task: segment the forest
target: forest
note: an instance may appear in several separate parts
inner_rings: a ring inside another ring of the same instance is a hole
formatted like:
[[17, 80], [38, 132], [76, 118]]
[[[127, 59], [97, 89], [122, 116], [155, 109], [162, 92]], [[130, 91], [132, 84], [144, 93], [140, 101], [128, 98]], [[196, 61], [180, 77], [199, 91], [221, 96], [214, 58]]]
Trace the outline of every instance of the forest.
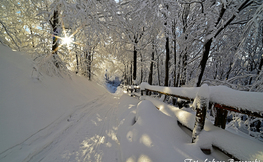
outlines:
[[[241, 160], [263, 159], [262, 147], [263, 135], [263, 108], [262, 104], [263, 86], [263, 0], [1, 0], [0, 5], [0, 118], [0, 139], [5, 139], [0, 142], [0, 161], [60, 161], [108, 161], [162, 161], [166, 159], [182, 161], [190, 157], [197, 160], [216, 159], [220, 160], [234, 157]], [[211, 156], [201, 152], [199, 146], [208, 144], [209, 149], [216, 145], [228, 156], [219, 156], [212, 150]], [[195, 133], [191, 138], [191, 128]], [[139, 87], [141, 92], [135, 92]]]
[[90, 80], [104, 81], [106, 70], [108, 76], [121, 78], [123, 83], [129, 85], [147, 82], [151, 85], [155, 85], [175, 87], [198, 87], [204, 83], [211, 85], [224, 85], [234, 89], [245, 91], [263, 92], [263, 73], [262, 69], [263, 61], [263, 2], [259, 0], [9, 0], [1, 1], [0, 20], [0, 42], [14, 50], [29, 52], [34, 60], [32, 72], [32, 76], [40, 80], [43, 73], [53, 76], [70, 76], [70, 72], [85, 76]]

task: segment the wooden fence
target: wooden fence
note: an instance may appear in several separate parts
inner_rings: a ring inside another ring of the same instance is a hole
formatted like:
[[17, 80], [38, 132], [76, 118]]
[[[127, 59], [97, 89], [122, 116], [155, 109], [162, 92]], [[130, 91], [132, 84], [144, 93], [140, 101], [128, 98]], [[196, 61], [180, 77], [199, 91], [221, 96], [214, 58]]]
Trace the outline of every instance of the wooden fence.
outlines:
[[[212, 106], [216, 109], [214, 125], [223, 129], [225, 129], [228, 111], [231, 111], [252, 116], [259, 118], [263, 118], [263, 112], [261, 111], [252, 111], [245, 109], [241, 107], [233, 107], [232, 105], [228, 105], [224, 103], [217, 103], [212, 100], [210, 100], [209, 95], [209, 88], [207, 85], [203, 85], [193, 90], [194, 95], [182, 95], [182, 93], [176, 93], [176, 89], [182, 91], [183, 88], [177, 88], [173, 87], [174, 91], [169, 93], [169, 92], [161, 90], [158, 90], [157, 86], [149, 86], [151, 85], [141, 88], [138, 86], [129, 86], [125, 88], [132, 93], [137, 90], [140, 89], [140, 94], [141, 96], [145, 95], [149, 95], [152, 93], [156, 93], [178, 98], [197, 103], [195, 107], [196, 109], [196, 116], [194, 129], [192, 131], [192, 142], [194, 143], [197, 137], [204, 127], [207, 109], [212, 107]], [[238, 159], [224, 151], [223, 151], [233, 158], [237, 160], [239, 160]], [[259, 93], [262, 97], [262, 104], [263, 102], [263, 93]], [[190, 129], [191, 131], [191, 128], [187, 128]]]

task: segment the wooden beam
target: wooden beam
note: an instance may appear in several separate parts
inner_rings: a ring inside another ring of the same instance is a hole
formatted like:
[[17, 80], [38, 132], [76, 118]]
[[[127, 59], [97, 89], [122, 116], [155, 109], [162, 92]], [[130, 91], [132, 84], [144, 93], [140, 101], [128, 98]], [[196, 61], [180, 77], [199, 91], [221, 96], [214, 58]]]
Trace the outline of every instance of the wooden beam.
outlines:
[[192, 98], [190, 98], [178, 95], [166, 93], [158, 91], [147, 89], [146, 90], [159, 93], [162, 94], [175, 97], [183, 99], [190, 101], [194, 101], [194, 99]]
[[[218, 108], [230, 111], [233, 111], [238, 113], [245, 114], [251, 116], [262, 118], [263, 118], [263, 114], [256, 112], [252, 112], [248, 110], [243, 110], [240, 108], [236, 108], [229, 106], [223, 105], [225, 104], [214, 103], [210, 102], [211, 104], [215, 104], [214, 106]], [[149, 89], [144, 89], [146, 90], [159, 93], [162, 94], [175, 97], [183, 99], [190, 101], [194, 101], [194, 98], [191, 98], [183, 96], [172, 94], [162, 92]]]
[[215, 104], [214, 106], [221, 109], [232, 111], [239, 113], [244, 114], [251, 116], [257, 117], [259, 118], [263, 118], [263, 115], [257, 112], [253, 112], [246, 110], [244, 110], [236, 108], [229, 106], [228, 106], [221, 104], [215, 103]]

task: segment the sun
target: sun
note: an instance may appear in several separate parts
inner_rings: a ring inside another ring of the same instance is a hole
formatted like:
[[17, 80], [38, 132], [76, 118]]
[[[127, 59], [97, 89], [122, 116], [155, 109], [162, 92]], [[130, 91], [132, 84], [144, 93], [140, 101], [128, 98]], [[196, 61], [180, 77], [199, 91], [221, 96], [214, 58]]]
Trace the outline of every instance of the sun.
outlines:
[[53, 39], [61, 39], [61, 43], [56, 49], [51, 52], [54, 53], [57, 51], [58, 51], [58, 49], [64, 45], [66, 45], [68, 49], [68, 50], [70, 54], [70, 45], [75, 44], [75, 45], [84, 46], [84, 45], [78, 42], [73, 41], [73, 36], [78, 33], [78, 32], [82, 27], [83, 26], [78, 27], [70, 36], [67, 35], [64, 25], [63, 20], [61, 20], [62, 26], [62, 30], [64, 37], [56, 36], [58, 35], [53, 35]]
[[73, 42], [71, 38], [71, 37], [66, 36], [60, 39], [62, 39], [62, 44], [64, 45], [68, 45], [68, 46]]

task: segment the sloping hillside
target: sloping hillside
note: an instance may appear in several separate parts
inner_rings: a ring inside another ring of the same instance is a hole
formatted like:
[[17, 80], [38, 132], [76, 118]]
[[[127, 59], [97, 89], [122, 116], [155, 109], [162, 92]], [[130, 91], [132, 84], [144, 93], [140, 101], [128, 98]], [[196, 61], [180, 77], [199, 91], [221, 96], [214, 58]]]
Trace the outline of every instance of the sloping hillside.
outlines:
[[21, 54], [21, 52], [15, 52], [7, 47], [0, 45], [0, 109], [0, 153], [1, 153], [14, 146], [22, 142], [32, 135], [46, 127], [60, 117], [69, 115], [80, 105], [96, 98], [100, 95], [107, 92], [105, 89], [93, 82], [89, 82], [86, 78], [73, 75], [71, 79], [67, 78], [51, 77], [43, 75], [42, 80], [37, 80], [31, 77], [33, 69], [32, 59], [26, 54]]

